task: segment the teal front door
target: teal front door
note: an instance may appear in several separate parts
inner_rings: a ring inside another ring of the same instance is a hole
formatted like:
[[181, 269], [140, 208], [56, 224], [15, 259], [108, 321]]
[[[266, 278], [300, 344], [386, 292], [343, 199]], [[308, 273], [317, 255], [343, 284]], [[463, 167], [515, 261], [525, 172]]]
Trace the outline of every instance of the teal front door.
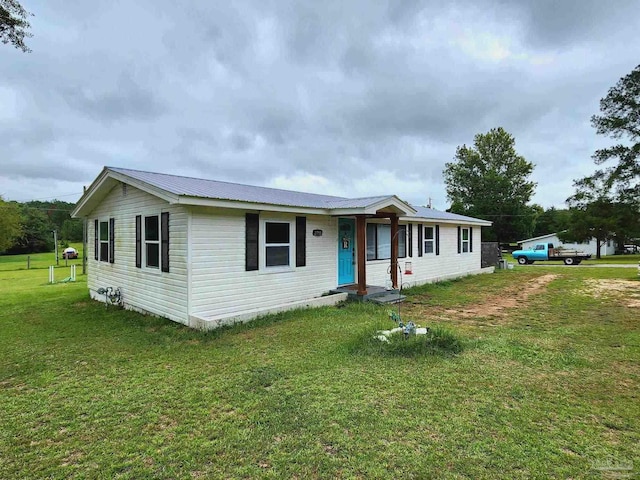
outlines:
[[355, 222], [353, 219], [339, 218], [339, 224], [338, 247], [338, 284], [341, 285], [351, 284], [355, 282], [355, 274], [354, 270], [355, 262], [354, 248], [355, 232]]

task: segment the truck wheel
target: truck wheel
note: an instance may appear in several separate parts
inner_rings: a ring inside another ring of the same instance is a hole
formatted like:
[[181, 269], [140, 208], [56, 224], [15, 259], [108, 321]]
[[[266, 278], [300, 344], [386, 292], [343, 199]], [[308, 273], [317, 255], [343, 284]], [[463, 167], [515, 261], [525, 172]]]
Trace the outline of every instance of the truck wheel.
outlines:
[[522, 256], [518, 258], [518, 262], [520, 265], [524, 265], [527, 264], [527, 258], [523, 256]]
[[574, 263], [574, 259], [569, 257], [564, 259], [564, 264], [567, 265], [573, 265]]

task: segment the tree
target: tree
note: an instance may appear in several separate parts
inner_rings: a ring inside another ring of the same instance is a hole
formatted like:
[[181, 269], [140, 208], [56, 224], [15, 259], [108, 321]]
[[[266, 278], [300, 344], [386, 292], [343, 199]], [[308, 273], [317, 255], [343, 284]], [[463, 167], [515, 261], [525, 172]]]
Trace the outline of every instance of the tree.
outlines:
[[593, 158], [596, 164], [603, 164], [613, 159], [617, 159], [617, 165], [596, 171], [591, 179], [603, 181], [608, 190], [615, 187], [620, 200], [625, 201], [629, 199], [640, 200], [640, 64], [632, 72], [620, 79], [617, 83], [600, 102], [601, 115], [594, 115], [591, 119], [592, 126], [596, 128], [597, 134], [606, 135], [618, 140], [623, 139], [627, 140], [611, 147], [598, 150], [594, 153]]
[[536, 219], [535, 228], [532, 235], [533, 237], [560, 232], [568, 228], [571, 218], [571, 212], [567, 209], [557, 209], [553, 206], [548, 209], [543, 211]]
[[483, 238], [500, 242], [513, 241], [531, 236], [537, 212], [533, 206], [528, 205], [537, 184], [528, 180], [535, 166], [516, 153], [514, 138], [502, 128], [493, 128], [485, 134], [477, 134], [474, 138], [474, 147], [463, 145], [456, 149], [455, 161], [445, 165], [444, 174], [447, 195], [452, 204], [450, 212], [472, 216], [492, 221], [494, 226], [483, 231]]
[[10, 248], [21, 233], [21, 222], [19, 209], [16, 203], [10, 202], [5, 202], [0, 195], [0, 253], [4, 252]]
[[31, 14], [24, 9], [17, 0], [0, 0], [0, 40], [4, 45], [9, 43], [26, 53], [31, 51], [24, 42], [25, 38], [32, 37], [32, 34], [26, 30], [31, 27], [27, 19]]
[[62, 227], [60, 231], [61, 233], [60, 237], [63, 241], [68, 242], [79, 242], [83, 240], [83, 223], [81, 219], [66, 219], [63, 223]]
[[44, 211], [29, 206], [25, 204], [21, 204], [21, 217], [22, 231], [20, 236], [8, 250], [9, 253], [32, 253], [47, 252], [53, 250], [54, 244], [52, 230], [55, 228]]
[[564, 241], [587, 241], [593, 238], [597, 240], [596, 258], [601, 258], [601, 247], [608, 241], [615, 241], [620, 249], [628, 239], [640, 236], [640, 216], [636, 204], [632, 202], [617, 200], [611, 196], [606, 181], [588, 177], [583, 179], [575, 181], [576, 193], [566, 201], [571, 207], [571, 215], [567, 230], [559, 234], [559, 238]]

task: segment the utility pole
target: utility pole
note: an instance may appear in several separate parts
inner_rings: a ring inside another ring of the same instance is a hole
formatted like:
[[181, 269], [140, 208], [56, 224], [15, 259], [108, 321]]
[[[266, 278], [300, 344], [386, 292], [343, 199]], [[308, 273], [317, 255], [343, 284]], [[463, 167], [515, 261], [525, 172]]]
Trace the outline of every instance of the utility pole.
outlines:
[[56, 265], [59, 265], [58, 250], [57, 231], [58, 230], [53, 230], [54, 242], [55, 249]]

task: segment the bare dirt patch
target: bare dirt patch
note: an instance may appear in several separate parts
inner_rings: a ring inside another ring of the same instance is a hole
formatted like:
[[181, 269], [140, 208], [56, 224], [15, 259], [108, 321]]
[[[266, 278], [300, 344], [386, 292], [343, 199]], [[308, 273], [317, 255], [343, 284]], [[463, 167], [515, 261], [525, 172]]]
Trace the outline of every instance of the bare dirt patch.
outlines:
[[584, 281], [585, 285], [582, 292], [595, 298], [610, 299], [619, 301], [624, 305], [631, 308], [640, 308], [640, 285], [639, 281], [615, 279], [588, 279]]
[[556, 274], [547, 274], [535, 278], [523, 285], [518, 284], [505, 289], [499, 294], [488, 295], [476, 303], [458, 308], [445, 308], [417, 303], [407, 305], [404, 310], [417, 317], [432, 316], [437, 316], [445, 320], [458, 319], [462, 318], [467, 319], [481, 317], [497, 319], [506, 317], [511, 310], [526, 304], [530, 296], [544, 290], [549, 283], [560, 276]]

